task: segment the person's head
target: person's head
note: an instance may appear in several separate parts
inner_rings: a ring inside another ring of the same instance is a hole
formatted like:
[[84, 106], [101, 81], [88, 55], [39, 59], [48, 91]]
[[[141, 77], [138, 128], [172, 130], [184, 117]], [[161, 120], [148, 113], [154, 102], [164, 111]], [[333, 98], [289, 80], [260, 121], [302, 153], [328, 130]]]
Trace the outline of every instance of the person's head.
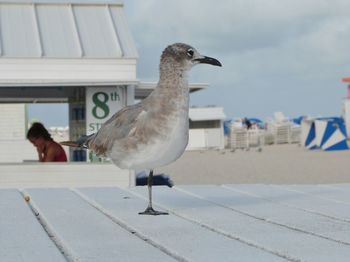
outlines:
[[47, 130], [41, 123], [37, 122], [34, 122], [28, 131], [27, 134], [27, 138], [35, 147], [43, 149], [47, 141], [51, 141], [52, 140], [51, 136]]

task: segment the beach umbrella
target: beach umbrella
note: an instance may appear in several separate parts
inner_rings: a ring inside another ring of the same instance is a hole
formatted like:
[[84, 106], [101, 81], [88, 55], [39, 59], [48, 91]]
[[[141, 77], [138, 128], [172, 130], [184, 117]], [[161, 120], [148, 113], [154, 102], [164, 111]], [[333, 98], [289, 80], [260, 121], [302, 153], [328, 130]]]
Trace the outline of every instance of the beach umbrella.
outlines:
[[344, 130], [342, 121], [332, 119], [328, 120], [315, 120], [316, 132], [316, 145], [327, 151], [340, 150], [344, 150], [349, 149], [347, 144], [346, 137]]
[[301, 127], [302, 125], [302, 134], [305, 134], [303, 143], [305, 147], [311, 150], [318, 149], [319, 147], [316, 143], [316, 130], [314, 121], [303, 121]]

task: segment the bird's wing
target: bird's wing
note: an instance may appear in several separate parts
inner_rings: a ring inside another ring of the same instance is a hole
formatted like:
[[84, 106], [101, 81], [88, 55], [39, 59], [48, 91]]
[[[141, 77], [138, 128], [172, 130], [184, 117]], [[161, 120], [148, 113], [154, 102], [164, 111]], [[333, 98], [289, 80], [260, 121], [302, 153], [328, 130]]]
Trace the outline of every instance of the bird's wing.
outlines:
[[103, 124], [99, 130], [95, 135], [89, 142], [88, 147], [93, 150], [99, 155], [105, 155], [106, 152], [111, 149], [115, 140], [120, 140], [127, 137], [131, 133], [135, 130], [136, 126], [136, 122], [146, 114], [143, 108], [141, 103], [125, 107], [116, 113], [108, 120]]

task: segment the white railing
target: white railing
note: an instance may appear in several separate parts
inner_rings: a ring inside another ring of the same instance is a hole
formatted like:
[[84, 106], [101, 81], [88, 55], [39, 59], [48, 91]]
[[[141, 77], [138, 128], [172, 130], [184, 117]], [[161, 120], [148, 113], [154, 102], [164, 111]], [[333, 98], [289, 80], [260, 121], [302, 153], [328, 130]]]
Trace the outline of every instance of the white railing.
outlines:
[[243, 127], [239, 128], [231, 126], [231, 130], [228, 137], [228, 147], [232, 149], [239, 149], [260, 148], [265, 145], [277, 144], [294, 143], [300, 143], [301, 130], [300, 126], [296, 126], [289, 123], [284, 124], [270, 124], [267, 129], [247, 129]]

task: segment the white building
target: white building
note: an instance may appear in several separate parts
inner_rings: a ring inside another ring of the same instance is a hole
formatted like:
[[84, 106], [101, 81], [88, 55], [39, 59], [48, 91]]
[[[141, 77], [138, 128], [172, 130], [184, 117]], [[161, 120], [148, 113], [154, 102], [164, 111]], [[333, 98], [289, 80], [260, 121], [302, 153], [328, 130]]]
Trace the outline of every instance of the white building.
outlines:
[[25, 159], [37, 159], [37, 153], [35, 148], [25, 139], [26, 133], [25, 104], [0, 104], [0, 162], [21, 162]]
[[216, 149], [224, 149], [224, 130], [223, 123], [226, 117], [224, 111], [222, 107], [205, 107], [203, 108], [190, 108], [189, 113], [190, 122], [189, 139], [189, 143], [186, 150]]
[[[136, 64], [138, 55], [123, 13], [123, 5], [121, 1], [99, 1], [95, 3], [85, 1], [19, 0], [8, 1], [0, 0], [0, 102], [14, 103], [63, 102], [69, 103], [69, 119], [71, 140], [87, 132], [87, 128], [96, 122], [93, 117], [89, 118], [94, 104], [87, 99], [105, 92], [114, 95], [114, 99], [110, 99], [108, 106], [118, 109], [134, 102], [134, 88], [138, 82], [136, 78]], [[111, 109], [107, 114], [98, 117], [100, 121], [104, 121], [114, 113]], [[24, 119], [19, 118], [20, 124]]]
[[[138, 82], [136, 75], [137, 52], [126, 22], [123, 11], [123, 2], [116, 0], [97, 1], [69, 0], [0, 0], [0, 103], [15, 103], [64, 102], [69, 104], [70, 137], [74, 139], [80, 133], [86, 133], [90, 124], [96, 124], [93, 118], [91, 123], [87, 123], [87, 115], [91, 113], [93, 105], [87, 98], [97, 96], [103, 91], [113, 95], [109, 100], [118, 108], [134, 103], [135, 86]], [[0, 187], [36, 186], [111, 185], [127, 186], [135, 183], [133, 171], [121, 170], [111, 164], [68, 163], [59, 165], [55, 163], [43, 164], [27, 163], [19, 165], [2, 163], [0, 167]], [[9, 112], [6, 120], [1, 122], [2, 136], [0, 143], [2, 160], [14, 162], [29, 158], [25, 150], [36, 150], [24, 139], [26, 128], [24, 105], [14, 105], [11, 117]], [[100, 121], [114, 113], [109, 110], [108, 114], [98, 115]], [[2, 119], [6, 118], [4, 110], [0, 113]]]

